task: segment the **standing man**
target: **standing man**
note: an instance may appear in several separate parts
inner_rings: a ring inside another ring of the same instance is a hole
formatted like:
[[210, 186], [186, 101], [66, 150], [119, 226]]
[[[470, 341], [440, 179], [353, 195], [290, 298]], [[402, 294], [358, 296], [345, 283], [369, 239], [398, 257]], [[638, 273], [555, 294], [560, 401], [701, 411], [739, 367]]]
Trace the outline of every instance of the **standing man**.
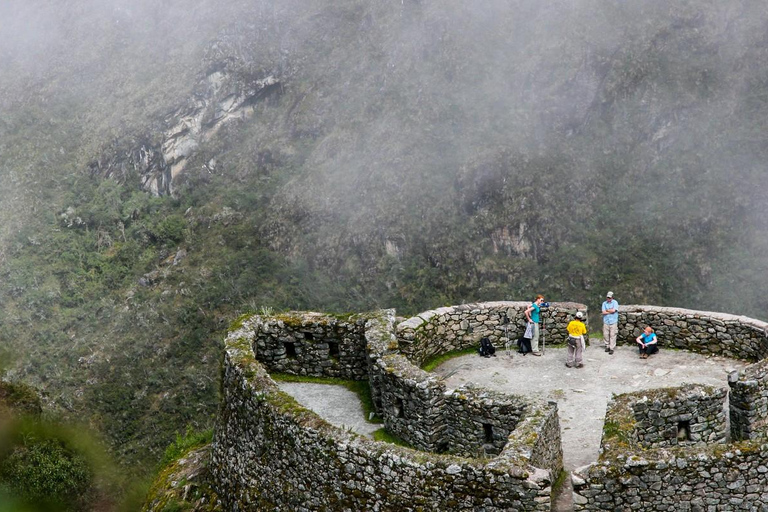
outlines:
[[606, 296], [606, 301], [603, 302], [602, 307], [603, 323], [604, 321], [603, 334], [605, 346], [605, 351], [612, 355], [616, 346], [616, 342], [618, 329], [618, 318], [619, 304], [613, 297], [613, 292], [609, 291]]
[[525, 315], [529, 323], [533, 324], [533, 336], [531, 342], [531, 353], [535, 356], [540, 356], [542, 355], [539, 349], [539, 337], [540, 313], [541, 305], [544, 300], [544, 295], [537, 295], [535, 299], [529, 307], [525, 311]]
[[587, 332], [586, 326], [584, 325], [582, 312], [577, 312], [574, 319], [568, 324], [567, 329], [569, 336], [567, 344], [567, 359], [565, 366], [569, 368], [583, 368], [583, 351], [585, 347], [584, 336]]

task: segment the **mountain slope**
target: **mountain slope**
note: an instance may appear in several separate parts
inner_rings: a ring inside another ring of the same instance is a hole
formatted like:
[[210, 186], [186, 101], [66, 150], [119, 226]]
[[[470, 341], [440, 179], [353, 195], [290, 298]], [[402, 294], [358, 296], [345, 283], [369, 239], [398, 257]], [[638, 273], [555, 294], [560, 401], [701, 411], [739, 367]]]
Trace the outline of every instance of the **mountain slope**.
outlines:
[[108, 435], [121, 459], [141, 472], [156, 461], [160, 449], [188, 424], [205, 428], [216, 409], [220, 340], [228, 324], [242, 312], [262, 307], [358, 311], [392, 305], [404, 314], [444, 304], [486, 299], [523, 299], [536, 293], [596, 305], [608, 287], [625, 303], [647, 303], [729, 311], [760, 317], [768, 305], [761, 292], [766, 279], [765, 137], [768, 108], [765, 38], [768, 16], [753, 2], [679, 2], [674, 5], [629, 5], [606, 2], [511, 2], [304, 0], [245, 2], [106, 2], [73, 0], [39, 9], [10, 3], [0, 8], [0, 100], [0, 300], [0, 339], [12, 352], [3, 363], [8, 375], [40, 387], [49, 405], [66, 415], [83, 415]]

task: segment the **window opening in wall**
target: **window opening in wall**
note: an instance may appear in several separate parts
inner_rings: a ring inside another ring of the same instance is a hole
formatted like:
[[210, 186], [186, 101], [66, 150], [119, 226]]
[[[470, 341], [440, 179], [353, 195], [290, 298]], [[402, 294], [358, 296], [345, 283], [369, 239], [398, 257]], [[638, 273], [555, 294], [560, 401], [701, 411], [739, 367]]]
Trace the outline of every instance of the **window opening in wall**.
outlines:
[[290, 358], [294, 358], [297, 356], [296, 345], [294, 342], [284, 342], [284, 345], [286, 356]]
[[487, 443], [492, 443], [494, 439], [493, 436], [493, 426], [490, 424], [483, 424], [484, 438], [484, 442]]
[[395, 411], [395, 417], [399, 418], [403, 418], [405, 417], [404, 412], [404, 404], [402, 399], [400, 398], [396, 398]]
[[328, 343], [329, 349], [329, 356], [334, 358], [338, 358], [339, 356], [339, 343], [335, 342], [330, 342]]
[[304, 338], [307, 340], [314, 340], [314, 335], [310, 332], [304, 332]]
[[678, 442], [683, 441], [691, 441], [690, 426], [690, 421], [679, 421], [677, 428], [677, 438]]

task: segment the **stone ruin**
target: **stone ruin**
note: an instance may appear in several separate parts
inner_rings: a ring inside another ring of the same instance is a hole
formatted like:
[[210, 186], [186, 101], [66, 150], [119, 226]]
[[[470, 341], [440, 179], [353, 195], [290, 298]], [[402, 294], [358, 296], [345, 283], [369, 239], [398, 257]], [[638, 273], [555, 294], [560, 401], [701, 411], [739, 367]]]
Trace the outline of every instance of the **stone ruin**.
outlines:
[[[557, 403], [476, 388], [446, 389], [441, 379], [419, 367], [432, 357], [478, 345], [479, 337], [488, 336], [498, 347], [522, 333], [527, 302], [495, 302], [439, 308], [396, 324], [393, 310], [342, 316], [295, 312], [266, 317], [251, 316], [227, 335], [223, 380], [223, 402], [212, 447], [211, 470], [213, 485], [226, 510], [410, 510], [543, 511], [552, 509], [553, 484], [563, 470]], [[744, 317], [669, 308], [626, 306], [620, 312], [619, 340], [630, 342], [646, 324], [655, 327], [662, 346], [756, 361], [750, 368], [729, 377], [729, 389], [690, 385], [615, 396], [608, 407], [599, 460], [573, 473], [574, 510], [702, 510], [768, 510], [768, 347], [768, 324]], [[281, 391], [269, 375], [273, 372], [369, 381], [375, 408], [387, 431], [404, 440], [412, 449], [375, 441], [331, 425]], [[546, 343], [562, 344], [567, 337], [565, 327], [576, 311], [587, 312], [584, 304], [554, 303], [547, 314]]]
[[644, 306], [621, 307], [619, 322], [619, 339], [630, 340], [638, 335], [645, 325], [653, 326], [663, 346], [707, 354], [716, 354], [756, 362], [741, 372], [735, 372], [728, 377], [729, 389], [698, 386], [643, 391], [615, 396], [608, 407], [598, 461], [575, 471], [573, 477], [575, 510], [658, 511], [768, 511], [768, 324], [746, 317], [681, 309]]

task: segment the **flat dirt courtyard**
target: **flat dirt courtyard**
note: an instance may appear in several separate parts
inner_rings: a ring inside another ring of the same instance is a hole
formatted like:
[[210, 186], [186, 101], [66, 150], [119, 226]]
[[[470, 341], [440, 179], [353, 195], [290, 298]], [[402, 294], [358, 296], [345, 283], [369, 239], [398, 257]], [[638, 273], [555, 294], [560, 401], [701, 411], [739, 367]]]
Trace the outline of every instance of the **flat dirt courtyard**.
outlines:
[[[635, 347], [618, 347], [612, 356], [604, 351], [601, 340], [596, 340], [584, 353], [584, 368], [565, 368], [566, 348], [548, 348], [542, 357], [514, 353], [510, 356], [499, 350], [496, 357], [484, 358], [477, 355], [465, 355], [449, 360], [435, 369], [434, 373], [442, 377], [449, 389], [470, 385], [508, 393], [540, 397], [558, 402], [565, 468], [568, 472], [597, 460], [607, 404], [611, 395], [654, 388], [679, 386], [685, 383], [728, 387], [727, 376], [731, 371], [743, 369], [748, 363], [715, 356], [706, 356], [675, 350], [664, 350], [646, 360], [641, 360]], [[358, 397], [342, 386], [305, 383], [279, 383], [281, 389], [293, 395], [299, 403], [314, 411], [331, 423], [367, 435], [381, 426], [366, 423]], [[574, 510], [570, 478], [566, 479], [555, 500], [553, 512], [565, 512]]]
[[749, 363], [713, 356], [707, 356], [675, 350], [663, 350], [647, 359], [640, 359], [635, 347], [617, 347], [613, 356], [606, 353], [603, 346], [594, 344], [586, 349], [584, 356], [584, 367], [579, 369], [565, 367], [566, 348], [547, 348], [543, 357], [513, 353], [511, 358], [502, 350], [497, 352], [497, 357], [487, 358], [471, 355], [454, 358], [435, 368], [434, 373], [443, 376], [448, 387], [453, 388], [470, 384], [502, 392], [541, 397], [558, 402], [565, 470], [571, 470], [597, 460], [607, 404], [611, 395], [654, 388], [678, 386], [685, 383], [728, 387], [727, 376], [730, 371], [743, 369]]

